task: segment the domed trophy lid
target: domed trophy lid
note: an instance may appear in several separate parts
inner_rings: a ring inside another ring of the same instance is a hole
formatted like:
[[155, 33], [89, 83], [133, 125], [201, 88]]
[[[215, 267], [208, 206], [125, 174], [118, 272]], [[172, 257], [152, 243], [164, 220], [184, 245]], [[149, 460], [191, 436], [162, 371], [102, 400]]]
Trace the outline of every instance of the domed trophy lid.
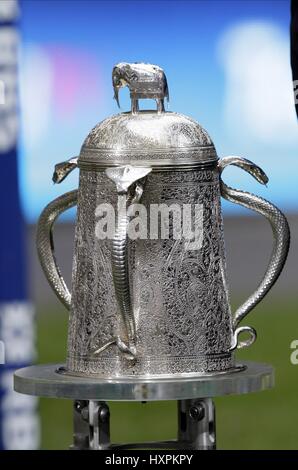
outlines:
[[[207, 132], [194, 120], [179, 113], [164, 111], [164, 99], [169, 97], [167, 81], [164, 71], [159, 67], [155, 65], [140, 63], [119, 63], [113, 69], [112, 77], [114, 92], [114, 96], [119, 106], [119, 89], [125, 86], [129, 87], [132, 106], [131, 111], [111, 116], [96, 125], [91, 131], [83, 143], [78, 161], [78, 165], [82, 168], [95, 168], [99, 169], [113, 166], [126, 165], [150, 166], [155, 170], [199, 167], [207, 167], [214, 164], [218, 159], [214, 145]], [[157, 110], [139, 110], [138, 99], [154, 99], [157, 104]]]

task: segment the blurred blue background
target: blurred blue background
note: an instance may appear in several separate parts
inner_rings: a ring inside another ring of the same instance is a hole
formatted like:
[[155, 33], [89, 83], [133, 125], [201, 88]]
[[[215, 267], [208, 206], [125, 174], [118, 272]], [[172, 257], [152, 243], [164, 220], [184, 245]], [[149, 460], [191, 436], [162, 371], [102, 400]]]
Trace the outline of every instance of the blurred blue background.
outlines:
[[[142, 61], [155, 63], [165, 68], [170, 90], [169, 109], [192, 116], [207, 129], [215, 143], [219, 156], [234, 154], [245, 156], [260, 165], [270, 176], [269, 188], [262, 188], [248, 176], [236, 169], [227, 170], [231, 183], [262, 194], [287, 211], [296, 211], [298, 191], [296, 181], [298, 138], [289, 55], [289, 35], [290, 5], [288, 1], [111, 1], [90, 0], [79, 1], [23, 0], [21, 25], [22, 47], [20, 56], [22, 128], [20, 168], [22, 202], [26, 218], [30, 222], [34, 222], [45, 204], [58, 194], [77, 186], [77, 171], [60, 186], [55, 187], [50, 183], [54, 164], [78, 154], [85, 136], [97, 122], [119, 111], [112, 97], [111, 74], [113, 65], [120, 61]], [[128, 95], [124, 90], [121, 95], [122, 110], [129, 109]], [[229, 203], [225, 211], [232, 213], [245, 210]]]

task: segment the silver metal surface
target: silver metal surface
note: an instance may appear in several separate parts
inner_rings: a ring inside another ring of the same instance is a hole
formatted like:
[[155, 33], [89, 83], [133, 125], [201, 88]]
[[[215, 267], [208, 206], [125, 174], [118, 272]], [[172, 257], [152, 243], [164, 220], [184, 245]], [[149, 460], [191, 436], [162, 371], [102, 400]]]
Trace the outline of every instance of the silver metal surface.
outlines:
[[[252, 344], [257, 334], [250, 326], [238, 327], [238, 323], [267, 293], [277, 278], [285, 261], [289, 244], [288, 226], [284, 215], [270, 203], [256, 196], [229, 188], [221, 179], [221, 171], [229, 164], [237, 165], [249, 172], [261, 182], [266, 182], [266, 174], [250, 161], [234, 157], [218, 161], [214, 145], [206, 131], [192, 119], [176, 113], [148, 111], [140, 112], [136, 109], [134, 113], [123, 113], [104, 120], [91, 131], [83, 144], [79, 158], [56, 166], [54, 178], [59, 183], [78, 164], [80, 171], [79, 189], [63, 196], [50, 203], [43, 212], [39, 221], [37, 242], [40, 260], [47, 277], [58, 297], [70, 311], [67, 354], [67, 373], [92, 378], [159, 376], [189, 374], [210, 374], [231, 371], [235, 366], [234, 349]], [[261, 285], [233, 317], [229, 300], [220, 194], [226, 198], [265, 215], [271, 223], [275, 239], [273, 255]], [[161, 222], [169, 231], [168, 236], [154, 235], [146, 229], [146, 235], [135, 240], [127, 238], [128, 214], [119, 217], [119, 192], [125, 194], [131, 183], [125, 168], [144, 176], [139, 186], [135, 182], [131, 189], [137, 193], [127, 196], [135, 198], [140, 187], [138, 200], [150, 220], [152, 207], [162, 205], [168, 209], [168, 219]], [[52, 225], [62, 211], [75, 204], [77, 199], [78, 208], [76, 225], [71, 296], [60, 274], [53, 251]], [[155, 92], [159, 82], [154, 77], [155, 72], [163, 80], [160, 70], [149, 67], [139, 68], [132, 64], [117, 64], [114, 86], [129, 85], [135, 98]], [[184, 214], [185, 205], [202, 209], [191, 223], [199, 235], [194, 244], [185, 236], [174, 238], [175, 213], [172, 204]], [[102, 206], [112, 208], [118, 222], [111, 237], [103, 239], [97, 236], [97, 229], [103, 215]], [[250, 336], [248, 341], [237, 341], [245, 330]]]
[[204, 399], [194, 399], [178, 401], [178, 437], [177, 441], [185, 444], [185, 448], [196, 450], [216, 450], [215, 409], [214, 403], [211, 398], [206, 398]]
[[[194, 120], [181, 114], [170, 112], [164, 112], [164, 99], [169, 97], [167, 81], [164, 72], [160, 67], [150, 64], [136, 64], [120, 63], [114, 67], [112, 77], [115, 99], [119, 105], [118, 92], [121, 87], [129, 86], [132, 102], [132, 111], [128, 113], [122, 113], [106, 119], [95, 126], [84, 141], [77, 164], [84, 169], [104, 168], [109, 162], [112, 167], [116, 162], [120, 165], [125, 165], [133, 162], [139, 166], [145, 166], [149, 164], [152, 168], [166, 166], [172, 169], [176, 164], [180, 167], [198, 164], [206, 164], [217, 161], [215, 148], [207, 132]], [[157, 111], [139, 111], [138, 102], [140, 98], [151, 98], [157, 100]]]
[[66, 284], [65, 283], [56, 260], [54, 250], [53, 227], [56, 220], [63, 212], [77, 204], [77, 197], [78, 191], [74, 190], [63, 195], [57, 198], [47, 205], [40, 215], [37, 228], [37, 236], [36, 240], [39, 259], [43, 270], [50, 285], [60, 301], [64, 304], [67, 309], [70, 309], [71, 299], [71, 295]]
[[18, 370], [14, 375], [14, 388], [17, 392], [31, 395], [58, 398], [111, 401], [147, 401], [170, 400], [180, 400], [196, 398], [206, 398], [232, 394], [243, 394], [265, 390], [274, 387], [274, 371], [270, 365], [250, 362], [245, 362], [246, 369], [239, 372], [220, 374], [216, 376], [201, 376], [141, 379], [137, 378], [115, 378], [109, 380], [72, 376], [56, 372], [63, 365], [59, 364], [41, 365], [33, 366]]
[[162, 68], [156, 65], [145, 63], [120, 63], [113, 67], [112, 78], [114, 93], [114, 97], [119, 107], [120, 107], [118, 94], [120, 88], [128, 86], [132, 104], [131, 109], [132, 113], [137, 113], [139, 110], [138, 99], [155, 99], [157, 103], [157, 109], [159, 113], [164, 112], [164, 98], [169, 99], [169, 94], [166, 76]]
[[88, 408], [89, 428], [89, 448], [93, 450], [104, 450], [109, 448], [110, 444], [110, 414], [108, 406], [106, 403], [98, 401], [90, 400]]
[[[131, 293], [129, 277], [128, 248], [128, 236], [127, 231], [129, 220], [129, 207], [134, 204], [139, 202], [143, 192], [143, 184], [139, 181], [151, 172], [151, 168], [125, 166], [106, 170], [107, 176], [115, 183], [118, 195], [122, 197], [122, 209], [118, 209], [115, 223], [116, 227], [112, 242], [111, 259], [115, 293], [126, 331], [127, 345], [121, 337], [116, 337], [114, 341], [110, 341], [95, 351], [94, 354], [98, 354], [115, 343], [128, 359], [134, 360], [136, 356], [136, 329], [134, 313], [131, 303]], [[135, 188], [130, 187], [135, 183]]]
[[74, 424], [73, 443], [70, 447], [71, 450], [105, 450], [110, 448], [110, 413], [108, 405], [104, 402], [91, 400], [90, 401], [84, 400], [75, 400], [74, 405]]
[[[270, 261], [266, 271], [261, 282], [254, 293], [248, 298], [246, 302], [237, 309], [235, 313], [233, 323], [235, 329], [244, 318], [267, 294], [278, 278], [283, 268], [286, 261], [289, 249], [290, 239], [290, 232], [287, 220], [283, 213], [275, 206], [267, 200], [250, 193], [234, 189], [228, 186], [220, 179], [221, 195], [226, 199], [253, 210], [266, 217], [271, 226], [274, 239], [274, 243]], [[238, 166], [249, 173], [261, 184], [267, 184], [268, 178], [262, 169], [249, 160], [235, 156], [222, 158], [218, 163], [221, 174], [225, 166], [232, 165]]]
[[75, 400], [74, 405], [74, 439], [73, 444], [70, 448], [73, 450], [116, 450], [141, 449], [212, 450], [216, 449], [216, 438], [215, 407], [211, 398], [197, 399], [178, 400], [178, 428], [177, 439], [162, 441], [149, 441], [133, 443], [111, 443], [110, 438], [110, 412], [107, 403], [100, 401]]
[[78, 161], [79, 168], [83, 165], [86, 169], [97, 166], [101, 168], [110, 164], [112, 167], [115, 161], [119, 165], [135, 164], [141, 166], [159, 167], [164, 164], [173, 168], [177, 165], [181, 167], [190, 165], [214, 163], [218, 159], [214, 145], [208, 133], [194, 120], [181, 114], [173, 112], [166, 112], [159, 114], [155, 111], [148, 111], [144, 110], [134, 114], [125, 112], [112, 116], [97, 124], [91, 131], [85, 140], [81, 149]]
[[71, 450], [85, 450], [89, 449], [90, 438], [89, 417], [89, 402], [86, 400], [75, 400], [73, 406], [73, 443], [70, 447]]
[[[218, 169], [201, 171], [151, 173], [146, 176], [141, 203], [149, 215], [152, 204], [165, 204], [166, 207], [174, 202], [182, 211], [184, 204], [203, 206], [202, 220], [196, 220], [198, 232], [200, 224], [204, 227], [202, 245], [198, 242], [189, 250], [189, 240], [159, 237], [133, 240], [128, 241], [128, 263], [131, 291], [131, 299], [136, 328], [136, 361], [128, 361], [114, 343], [115, 337], [125, 339], [126, 333], [114, 287], [112, 266], [113, 240], [100, 240], [95, 236], [97, 224], [96, 209], [101, 204], [111, 204], [117, 214], [118, 199], [115, 184], [102, 172], [80, 171], [80, 178], [72, 286], [72, 304], [69, 327], [67, 367], [71, 373], [109, 377], [115, 375], [147, 375], [189, 373], [205, 373], [229, 369], [234, 366], [234, 357], [231, 351], [233, 336], [232, 319], [228, 297], [220, 203], [219, 177]], [[175, 215], [170, 213], [170, 224]], [[101, 354], [93, 354], [97, 350], [102, 350]], [[109, 342], [111, 347], [102, 349]]]
[[[196, 161], [192, 161], [188, 159], [182, 159], [177, 162], [174, 161], [169, 158], [163, 160], [155, 159], [154, 162], [147, 160], [141, 160], [137, 163], [143, 166], [141, 167], [147, 167], [151, 168], [152, 164], [152, 172], [174, 171], [185, 170], [191, 171], [195, 169], [205, 170], [206, 169], [215, 168], [217, 160], [211, 161], [202, 162]], [[79, 166], [80, 169], [94, 171], [101, 171], [115, 167], [123, 166], [123, 161], [115, 158], [113, 162], [104, 161], [94, 162], [86, 162], [80, 161]]]
[[56, 164], [52, 179], [54, 183], [61, 183], [69, 174], [71, 172], [76, 168], [77, 168], [78, 157], [74, 157], [66, 161]]

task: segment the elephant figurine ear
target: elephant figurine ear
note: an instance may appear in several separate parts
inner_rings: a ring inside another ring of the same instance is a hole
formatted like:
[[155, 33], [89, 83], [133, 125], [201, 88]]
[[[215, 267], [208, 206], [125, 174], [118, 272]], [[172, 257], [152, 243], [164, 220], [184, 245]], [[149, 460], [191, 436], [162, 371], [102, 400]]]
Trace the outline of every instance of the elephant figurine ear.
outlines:
[[149, 174], [153, 169], [149, 167], [136, 167], [129, 165], [125, 165], [127, 166], [122, 166], [109, 168], [105, 170], [106, 175], [115, 183], [118, 193], [126, 193], [129, 187], [134, 183]]

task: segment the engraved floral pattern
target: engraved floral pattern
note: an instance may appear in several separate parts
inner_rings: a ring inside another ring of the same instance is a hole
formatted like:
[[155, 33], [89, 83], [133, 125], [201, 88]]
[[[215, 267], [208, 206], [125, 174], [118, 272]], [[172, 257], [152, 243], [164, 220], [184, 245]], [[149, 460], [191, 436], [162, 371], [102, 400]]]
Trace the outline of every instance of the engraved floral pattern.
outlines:
[[185, 240], [166, 239], [130, 241], [129, 261], [133, 303], [137, 334], [137, 358], [135, 362], [127, 361], [114, 344], [97, 356], [91, 355], [93, 351], [107, 342], [117, 334], [124, 335], [113, 286], [110, 257], [110, 241], [95, 239], [95, 206], [101, 202], [116, 204], [116, 192], [111, 181], [102, 172], [81, 171], [80, 179], [73, 273], [73, 292], [68, 345], [68, 368], [73, 372], [102, 376], [186, 373], [220, 371], [233, 367], [234, 360], [230, 350], [232, 334], [231, 316], [226, 285], [225, 262], [220, 203], [218, 174], [216, 170], [207, 170], [152, 173], [147, 177], [141, 202], [147, 207], [152, 203], [203, 203], [203, 244], [200, 250], [187, 250]]

